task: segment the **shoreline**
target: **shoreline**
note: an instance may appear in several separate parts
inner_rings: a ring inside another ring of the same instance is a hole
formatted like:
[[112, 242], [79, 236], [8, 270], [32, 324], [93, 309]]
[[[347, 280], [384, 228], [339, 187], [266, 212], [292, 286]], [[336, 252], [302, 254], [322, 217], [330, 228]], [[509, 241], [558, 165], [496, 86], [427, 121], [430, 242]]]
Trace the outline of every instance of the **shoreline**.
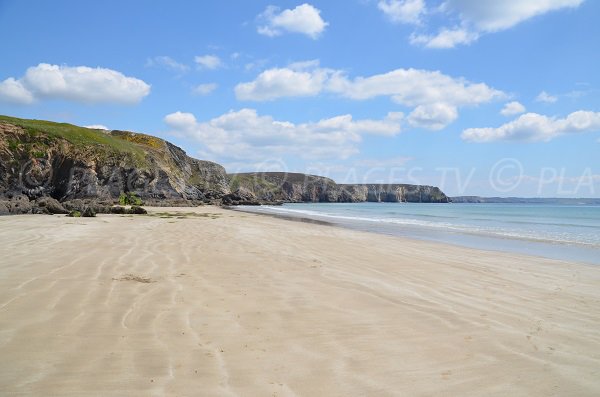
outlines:
[[[392, 224], [382, 224], [373, 220], [370, 227], [364, 222], [341, 218], [324, 214], [314, 214], [312, 218], [307, 214], [289, 208], [285, 210], [267, 205], [268, 206], [248, 206], [230, 207], [231, 210], [261, 215], [271, 216], [282, 219], [328, 225], [380, 235], [404, 238], [411, 240], [431, 242], [492, 252], [507, 252], [547, 259], [581, 263], [582, 264], [600, 266], [600, 248], [595, 245], [583, 243], [577, 244], [561, 241], [480, 233], [472, 231], [457, 231], [452, 229], [434, 228], [406, 224], [399, 227]], [[264, 208], [264, 210], [257, 210], [257, 208]]]
[[190, 208], [149, 207], [150, 216], [99, 215], [96, 219], [27, 215], [0, 219], [0, 287], [0, 391], [10, 394], [47, 395], [190, 395], [202, 390], [205, 395], [437, 395], [571, 395], [592, 396], [600, 393], [600, 267], [508, 253], [492, 252], [301, 222], [295, 222], [209, 206]]

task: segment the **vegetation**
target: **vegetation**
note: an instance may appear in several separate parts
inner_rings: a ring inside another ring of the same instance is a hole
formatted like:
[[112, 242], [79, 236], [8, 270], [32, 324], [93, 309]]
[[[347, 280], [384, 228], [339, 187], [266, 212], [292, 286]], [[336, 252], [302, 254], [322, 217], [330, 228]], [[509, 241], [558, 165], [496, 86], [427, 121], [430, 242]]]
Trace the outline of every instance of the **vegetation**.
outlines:
[[139, 133], [135, 133], [124, 131], [112, 131], [111, 135], [119, 139], [130, 142], [154, 148], [155, 149], [159, 149], [164, 146], [164, 142], [162, 139], [148, 135]]
[[126, 193], [121, 193], [119, 197], [119, 203], [122, 205], [126, 205], [139, 206], [143, 204], [141, 198], [134, 193], [130, 192]]
[[[29, 135], [31, 139], [35, 141], [37, 153], [41, 153], [43, 142], [42, 137], [47, 137], [46, 141], [49, 143], [59, 139], [63, 139], [76, 146], [85, 148], [97, 146], [102, 147], [110, 152], [123, 153], [131, 155], [134, 160], [139, 164], [144, 164], [148, 146], [155, 148], [162, 140], [142, 134], [128, 133], [113, 134], [99, 130], [92, 129], [81, 127], [66, 123], [59, 123], [41, 120], [32, 120], [0, 115], [0, 122], [9, 123], [23, 128]], [[9, 144], [9, 149], [14, 150], [18, 148], [18, 142], [11, 142]], [[140, 134], [142, 138], [135, 138]]]
[[76, 210], [71, 210], [67, 215], [67, 217], [81, 217], [82, 215], [80, 211]]

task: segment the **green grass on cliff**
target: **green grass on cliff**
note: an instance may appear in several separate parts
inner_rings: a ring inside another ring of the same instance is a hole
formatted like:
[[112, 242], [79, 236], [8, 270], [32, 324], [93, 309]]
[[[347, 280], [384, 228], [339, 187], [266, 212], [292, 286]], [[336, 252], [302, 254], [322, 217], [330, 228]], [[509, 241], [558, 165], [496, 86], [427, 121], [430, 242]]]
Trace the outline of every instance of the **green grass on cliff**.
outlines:
[[145, 162], [145, 153], [149, 145], [143, 140], [138, 142], [130, 137], [138, 134], [131, 133], [127, 135], [123, 134], [114, 136], [100, 130], [96, 130], [65, 123], [59, 123], [48, 121], [23, 119], [0, 115], [0, 121], [18, 126], [22, 128], [33, 138], [45, 136], [52, 140], [59, 139], [63, 139], [76, 146], [88, 148], [93, 147], [100, 147], [114, 153], [127, 154], [131, 155], [140, 165]]

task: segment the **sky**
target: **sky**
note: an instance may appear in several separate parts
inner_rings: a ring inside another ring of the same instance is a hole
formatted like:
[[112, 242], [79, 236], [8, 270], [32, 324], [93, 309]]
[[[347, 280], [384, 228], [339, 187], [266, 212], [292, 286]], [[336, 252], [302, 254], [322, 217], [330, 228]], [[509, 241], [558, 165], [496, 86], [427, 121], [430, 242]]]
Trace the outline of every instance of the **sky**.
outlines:
[[302, 172], [330, 177], [340, 183], [411, 183], [436, 185], [450, 195], [557, 197], [600, 197], [600, 0], [444, 0], [230, 1], [60, 1], [0, 0], [0, 114], [70, 123], [87, 127], [136, 131], [158, 136], [183, 148], [192, 157], [219, 162], [230, 172], [257, 171]]

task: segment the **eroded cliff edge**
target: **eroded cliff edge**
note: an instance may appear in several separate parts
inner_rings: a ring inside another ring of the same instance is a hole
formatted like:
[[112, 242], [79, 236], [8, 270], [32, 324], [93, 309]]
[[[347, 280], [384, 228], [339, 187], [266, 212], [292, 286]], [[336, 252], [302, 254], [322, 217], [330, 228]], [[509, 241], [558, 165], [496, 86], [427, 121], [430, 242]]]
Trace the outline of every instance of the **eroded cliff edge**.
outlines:
[[162, 139], [144, 134], [116, 130], [112, 131], [95, 130], [67, 124], [0, 116], [0, 214], [37, 213], [59, 213], [73, 208], [80, 209], [91, 206], [99, 213], [116, 203], [124, 194], [136, 196], [146, 205], [162, 206], [173, 205], [199, 205], [205, 203], [230, 205], [293, 202], [356, 202], [371, 201], [394, 202], [449, 202], [448, 197], [436, 187], [401, 184], [385, 185], [342, 185], [324, 177], [291, 173], [252, 173], [228, 175], [222, 166], [213, 162], [191, 158], [180, 148]]

